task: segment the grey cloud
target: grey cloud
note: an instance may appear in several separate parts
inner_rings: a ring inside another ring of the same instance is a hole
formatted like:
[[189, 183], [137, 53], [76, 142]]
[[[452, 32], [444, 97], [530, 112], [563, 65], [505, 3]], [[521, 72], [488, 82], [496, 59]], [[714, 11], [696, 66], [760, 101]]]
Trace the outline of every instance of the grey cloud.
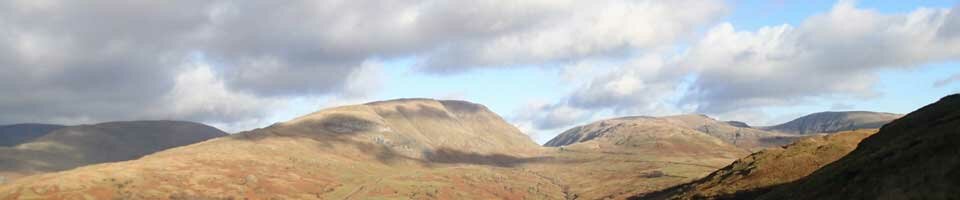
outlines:
[[[491, 37], [451, 42], [430, 51], [420, 64], [422, 69], [436, 73], [454, 73], [473, 68], [484, 68], [575, 61], [585, 58], [622, 56], [632, 50], [644, 50], [671, 44], [678, 39], [683, 38], [698, 28], [711, 22], [725, 12], [725, 8], [720, 1], [683, 1], [557, 1], [553, 8], [563, 8], [560, 10], [544, 11], [545, 19], [530, 23], [525, 23], [517, 28]], [[685, 12], [674, 12], [682, 9]], [[513, 13], [507, 12], [507, 16]]]
[[[39, 1], [15, 0], [0, 2], [0, 64], [2, 68], [0, 90], [0, 123], [32, 121], [65, 123], [142, 118], [170, 118], [225, 123], [245, 121], [265, 115], [266, 109], [256, 105], [281, 105], [279, 98], [326, 95], [362, 96], [365, 90], [376, 90], [378, 67], [367, 64], [381, 60], [413, 56], [423, 60], [422, 69], [429, 72], [462, 72], [474, 67], [503, 66], [520, 64], [537, 65], [551, 62], [614, 54], [625, 48], [648, 48], [665, 45], [707, 23], [724, 12], [722, 1], [629, 1], [613, 0], [598, 2], [570, 1], [370, 1], [220, 1]], [[672, 12], [682, 8], [689, 12]]]
[[[0, 4], [0, 37], [0, 60], [4, 73], [0, 73], [3, 82], [0, 91], [5, 96], [0, 99], [0, 122], [47, 121], [70, 121], [90, 119], [118, 119], [126, 117], [156, 102], [156, 94], [170, 90], [177, 64], [185, 57], [183, 42], [190, 37], [190, 29], [199, 28], [204, 22], [194, 18], [203, 14], [202, 8], [165, 2], [101, 2], [51, 1], [47, 2], [31, 1], [6, 1]], [[153, 9], [139, 9], [147, 6]]]
[[945, 86], [953, 83], [960, 82], [960, 74], [956, 74], [949, 77], [935, 81], [933, 84], [933, 87], [937, 87], [937, 88]]
[[593, 114], [587, 110], [571, 107], [561, 103], [562, 104], [530, 104], [514, 113], [514, 123], [523, 125], [527, 125], [534, 129], [541, 130], [548, 130], [562, 128], [570, 126], [574, 124], [590, 118]]

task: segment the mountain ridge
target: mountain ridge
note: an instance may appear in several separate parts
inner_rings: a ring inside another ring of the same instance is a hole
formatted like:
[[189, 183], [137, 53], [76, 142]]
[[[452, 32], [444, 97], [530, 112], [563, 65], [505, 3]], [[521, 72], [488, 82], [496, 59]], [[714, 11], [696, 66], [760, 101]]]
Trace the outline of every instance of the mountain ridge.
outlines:
[[194, 122], [161, 120], [146, 120], [144, 121], [119, 121], [85, 125], [67, 126], [38, 137], [29, 142], [10, 147], [0, 147], [0, 174], [9, 180], [32, 174], [59, 171], [92, 164], [128, 160], [137, 158], [157, 151], [227, 135], [228, 134], [213, 127]]
[[0, 125], [0, 146], [14, 146], [43, 136], [52, 131], [65, 127], [64, 125], [37, 123], [19, 123], [21, 124]]
[[816, 133], [828, 133], [860, 129], [879, 128], [885, 124], [904, 115], [898, 114], [881, 112], [865, 111], [827, 111], [808, 114], [784, 123], [767, 127], [762, 127], [761, 129], [801, 135]]

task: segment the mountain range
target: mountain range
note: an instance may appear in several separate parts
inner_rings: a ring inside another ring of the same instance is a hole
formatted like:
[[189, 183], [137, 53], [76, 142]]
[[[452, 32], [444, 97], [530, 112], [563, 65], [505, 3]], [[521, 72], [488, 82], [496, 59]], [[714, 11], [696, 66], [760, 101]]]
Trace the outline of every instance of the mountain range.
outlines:
[[[833, 145], [831, 138], [846, 138], [853, 133], [842, 133], [830, 136], [772, 128], [789, 126], [754, 127], [742, 122], [717, 120], [704, 115], [695, 114], [657, 117], [625, 117], [602, 120], [573, 128], [562, 133], [541, 147], [515, 127], [482, 105], [464, 101], [421, 99], [398, 99], [330, 108], [266, 127], [229, 135], [201, 124], [164, 122], [153, 121], [153, 127], [138, 121], [64, 127], [30, 141], [0, 151], [0, 156], [6, 156], [1, 166], [14, 166], [3, 173], [31, 175], [0, 186], [0, 197], [16, 199], [82, 198], [105, 199], [224, 199], [234, 198], [265, 199], [549, 199], [621, 199], [643, 194], [667, 194], [661, 190], [706, 177], [715, 177], [723, 171], [732, 172], [742, 169], [725, 165], [762, 166], [771, 163], [747, 164], [763, 155], [781, 155], [770, 151], [792, 152], [796, 149]], [[828, 129], [838, 131], [853, 128], [878, 128], [881, 124], [863, 120], [871, 117], [842, 117], [835, 119], [804, 123], [804, 127], [840, 127]], [[765, 182], [789, 182], [799, 175]], [[844, 154], [844, 142], [832, 155]], [[171, 135], [177, 135], [178, 141], [162, 141]], [[845, 126], [819, 125], [825, 123], [857, 125]], [[830, 157], [825, 156], [818, 164], [829, 163]], [[66, 164], [52, 165], [34, 165], [55, 162]], [[820, 166], [810, 165], [804, 170], [810, 170]], [[780, 147], [798, 140], [797, 144]]]

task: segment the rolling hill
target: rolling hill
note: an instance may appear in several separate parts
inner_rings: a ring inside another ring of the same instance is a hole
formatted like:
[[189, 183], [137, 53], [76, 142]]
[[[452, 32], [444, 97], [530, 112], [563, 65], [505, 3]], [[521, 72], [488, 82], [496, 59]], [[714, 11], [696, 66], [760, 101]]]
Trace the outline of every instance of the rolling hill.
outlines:
[[856, 199], [956, 199], [960, 184], [960, 149], [960, 131], [960, 94], [953, 94], [884, 125], [877, 131], [866, 129], [804, 139], [782, 149], [765, 150], [741, 159], [703, 179], [672, 188], [638, 196], [633, 199]]
[[667, 119], [648, 117], [626, 117], [604, 120], [573, 128], [561, 134], [546, 144], [546, 146], [559, 146], [548, 156], [559, 160], [582, 161], [578, 162], [549, 163], [540, 164], [534, 168], [559, 179], [570, 192], [583, 199], [622, 199], [640, 193], [654, 191], [699, 178], [750, 152], [699, 131], [676, 124]]
[[795, 134], [830, 133], [850, 130], [879, 128], [885, 124], [902, 116], [903, 115], [889, 113], [862, 111], [849, 111], [845, 112], [822, 112], [810, 114], [785, 123], [769, 127], [764, 127], [765, 130]]
[[854, 151], [833, 163], [819, 169], [805, 178], [776, 188], [759, 199], [782, 199], [786, 198], [797, 199], [956, 199], [960, 186], [960, 134], [960, 94], [954, 94], [943, 98], [939, 101], [921, 108], [887, 124], [877, 133], [863, 140]]
[[155, 152], [226, 135], [227, 134], [215, 128], [198, 123], [174, 121], [130, 121], [126, 122], [112, 122], [89, 125], [70, 126], [61, 128], [25, 143], [12, 147], [0, 147], [0, 175], [9, 180], [33, 174], [65, 170], [91, 164], [129, 160]]
[[876, 132], [876, 129], [863, 129], [854, 131], [848, 131], [829, 135], [804, 138], [782, 148], [769, 149], [758, 152], [737, 160], [730, 165], [718, 170], [699, 180], [658, 192], [636, 197], [632, 199], [751, 199], [770, 191], [773, 187], [791, 182], [804, 177], [816, 170], [846, 155], [855, 148], [860, 141]]
[[47, 124], [13, 124], [9, 125], [0, 126], [0, 146], [13, 146], [30, 141], [34, 139], [42, 136], [54, 130], [65, 127], [61, 125]]
[[562, 199], [564, 194], [561, 186], [543, 175], [519, 167], [532, 163], [555, 162], [539, 155], [542, 149], [524, 134], [481, 105], [459, 101], [441, 101], [426, 99], [401, 99], [325, 109], [287, 122], [152, 154], [136, 160], [87, 166], [68, 171], [31, 176], [0, 187], [0, 198], [34, 198], [159, 199], [214, 199], [237, 198], [264, 199], [367, 199], [371, 198], [400, 199]]

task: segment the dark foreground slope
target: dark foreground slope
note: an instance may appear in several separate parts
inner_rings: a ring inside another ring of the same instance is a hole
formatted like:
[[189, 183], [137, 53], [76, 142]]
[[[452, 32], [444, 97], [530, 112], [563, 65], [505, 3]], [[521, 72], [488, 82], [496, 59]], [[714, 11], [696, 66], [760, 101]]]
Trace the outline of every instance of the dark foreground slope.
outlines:
[[42, 136], [54, 130], [59, 129], [65, 126], [60, 125], [45, 124], [14, 124], [8, 125], [0, 126], [0, 146], [13, 146], [30, 141], [34, 139]]
[[766, 130], [773, 131], [796, 134], [829, 133], [852, 130], [863, 129], [872, 129], [879, 128], [885, 124], [890, 122], [902, 116], [903, 115], [889, 113], [862, 111], [848, 111], [844, 112], [822, 112], [810, 114], [790, 121], [783, 124], [762, 128]]
[[90, 125], [71, 126], [58, 129], [28, 142], [12, 147], [0, 147], [0, 176], [7, 180], [33, 174], [65, 170], [91, 164], [129, 160], [162, 150], [203, 141], [208, 139], [227, 135], [226, 133], [209, 126], [192, 122], [170, 121], [129, 121], [125, 122], [112, 122]]
[[939, 101], [924, 107], [886, 125], [876, 134], [864, 140], [854, 151], [837, 161], [818, 170], [806, 178], [778, 188], [760, 198], [765, 199], [954, 199], [960, 198], [960, 146], [960, 95], [955, 94], [943, 98]]
[[857, 147], [859, 142], [877, 131], [876, 129], [866, 129], [862, 130], [842, 132], [830, 135], [805, 138], [782, 148], [764, 150], [738, 160], [732, 164], [716, 171], [702, 179], [666, 190], [637, 197], [634, 199], [752, 199], [769, 191], [776, 186], [794, 181], [804, 177], [818, 169], [844, 156]]

